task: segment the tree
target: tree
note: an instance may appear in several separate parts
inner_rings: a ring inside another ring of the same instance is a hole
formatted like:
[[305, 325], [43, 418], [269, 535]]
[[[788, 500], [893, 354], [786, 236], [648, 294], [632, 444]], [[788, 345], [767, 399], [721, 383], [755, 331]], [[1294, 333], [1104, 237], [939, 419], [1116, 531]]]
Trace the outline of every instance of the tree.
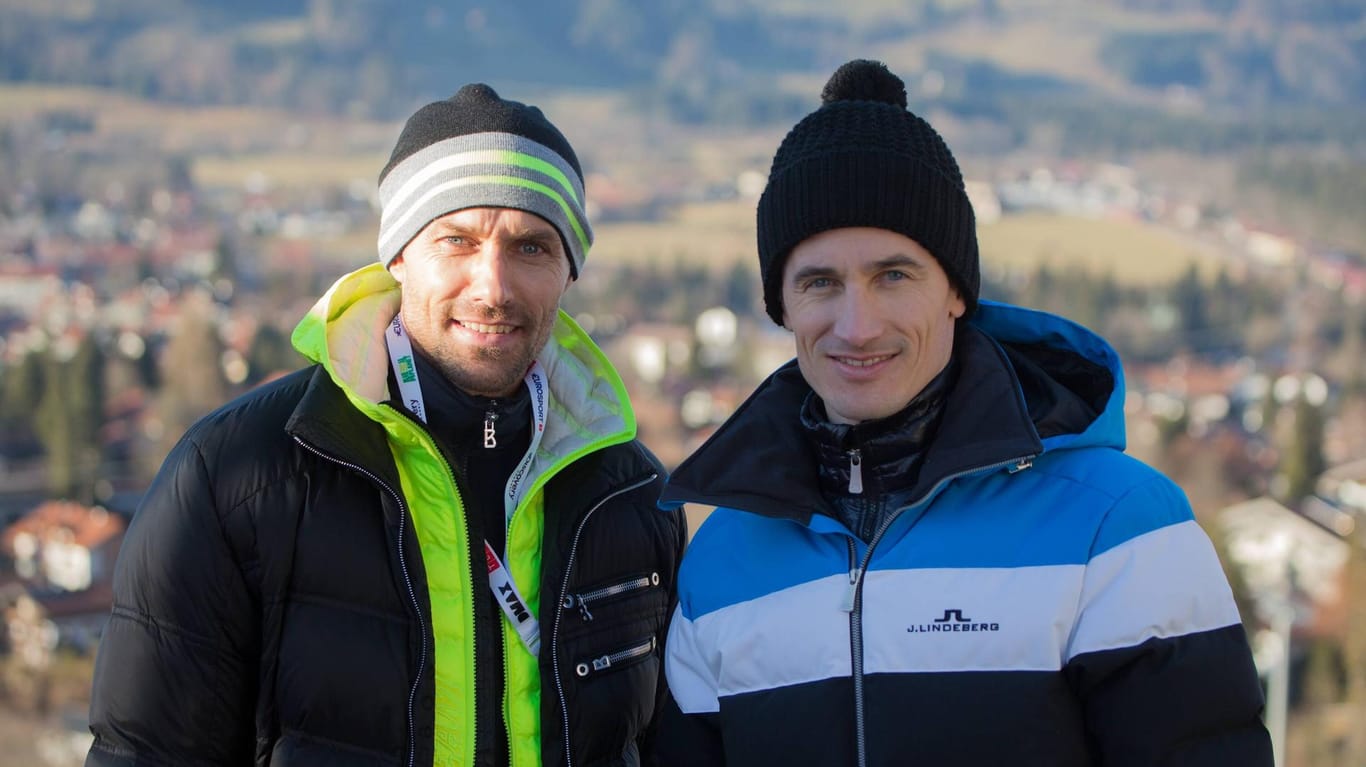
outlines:
[[1293, 421], [1289, 441], [1280, 470], [1285, 480], [1285, 499], [1291, 507], [1311, 493], [1319, 476], [1326, 469], [1326, 461], [1323, 454], [1323, 443], [1325, 418], [1322, 407], [1311, 403], [1307, 397], [1302, 393], [1294, 402]]
[[725, 298], [723, 304], [739, 316], [752, 316], [760, 309], [756, 298], [758, 278], [755, 270], [745, 260], [737, 260], [732, 266], [725, 280]]
[[1345, 677], [1344, 659], [1340, 642], [1335, 639], [1321, 637], [1309, 640], [1304, 651], [1299, 683], [1296, 721], [1290, 741], [1300, 741], [1295, 751], [1302, 755], [1300, 763], [1308, 767], [1335, 767], [1340, 764], [1345, 738], [1334, 716], [1343, 700]]
[[27, 442], [35, 436], [34, 411], [43, 393], [43, 355], [37, 351], [29, 351], [13, 366], [5, 367], [0, 375], [0, 427], [5, 435], [5, 443], [10, 444]]
[[[174, 333], [163, 350], [159, 368], [162, 373], [163, 381], [157, 404], [161, 422], [163, 455], [192, 423], [213, 408], [223, 404], [228, 394], [228, 386], [222, 371], [221, 356], [223, 349], [216, 320], [216, 306], [207, 294], [196, 292], [184, 299]], [[154, 462], [160, 463], [160, 455]]]
[[272, 374], [298, 369], [306, 362], [292, 347], [288, 337], [275, 325], [265, 324], [259, 328], [253, 338], [247, 353], [248, 377], [246, 381], [247, 385], [256, 385]]
[[[1346, 638], [1344, 651], [1347, 674], [1346, 698], [1349, 709], [1349, 721], [1366, 722], [1366, 527], [1359, 525], [1353, 539], [1345, 571], [1345, 602], [1348, 606]], [[1352, 728], [1343, 764], [1366, 764], [1366, 728], [1358, 726]]]
[[43, 393], [36, 407], [35, 426], [47, 454], [49, 492], [55, 497], [72, 499], [82, 503], [94, 503], [94, 490], [101, 457], [100, 431], [103, 424], [104, 400], [104, 355], [94, 340], [88, 335], [80, 339], [60, 339], [45, 357], [43, 368]]
[[1192, 263], [1182, 277], [1177, 280], [1173, 287], [1173, 302], [1178, 313], [1183, 343], [1189, 348], [1199, 348], [1205, 340], [1204, 334], [1209, 324], [1208, 303], [1205, 289], [1201, 281], [1198, 268]]

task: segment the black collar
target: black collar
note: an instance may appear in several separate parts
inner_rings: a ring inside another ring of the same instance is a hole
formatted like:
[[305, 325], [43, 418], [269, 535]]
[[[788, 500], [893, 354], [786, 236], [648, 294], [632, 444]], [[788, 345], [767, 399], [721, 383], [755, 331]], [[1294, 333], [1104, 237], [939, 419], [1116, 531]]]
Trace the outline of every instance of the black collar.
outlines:
[[949, 364], [937, 375], [901, 410], [884, 418], [853, 424], [840, 424], [829, 421], [822, 399], [812, 390], [801, 409], [801, 421], [817, 457], [822, 494], [830, 501], [849, 494], [853, 461], [858, 460], [863, 489], [860, 495], [872, 497], [909, 490], [915, 484], [921, 457], [936, 433], [948, 394], [956, 378], [957, 365], [951, 357]]
[[[414, 357], [427, 413], [429, 429], [447, 446], [458, 453], [489, 449], [497, 451], [512, 449], [520, 456], [526, 448], [531, 426], [530, 394], [521, 384], [511, 396], [500, 398], [492, 398], [469, 394], [455, 386], [421, 353], [415, 351]], [[494, 430], [496, 447], [486, 448], [484, 442], [485, 422], [491, 422]]]
[[[684, 502], [727, 507], [805, 523], [827, 508], [818, 478], [818, 457], [797, 416], [810, 391], [794, 360], [777, 369], [725, 423], [673, 472], [659, 501], [664, 507]], [[1019, 380], [1002, 346], [975, 326], [959, 324], [953, 355], [958, 365], [957, 376], [949, 385], [938, 430], [924, 453], [912, 499], [928, 494], [949, 477], [1039, 454], [1043, 445], [1032, 423]]]

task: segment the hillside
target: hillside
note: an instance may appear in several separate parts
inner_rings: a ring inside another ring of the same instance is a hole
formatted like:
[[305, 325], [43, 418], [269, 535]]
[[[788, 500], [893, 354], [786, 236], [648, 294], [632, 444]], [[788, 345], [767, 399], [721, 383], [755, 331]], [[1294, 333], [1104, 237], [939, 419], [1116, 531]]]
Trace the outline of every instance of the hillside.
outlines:
[[[250, 1], [126, 0], [106, 4], [89, 0], [0, 0], [0, 80], [95, 85], [186, 103], [253, 103], [353, 115], [395, 116], [413, 100], [448, 90], [452, 82], [485, 79], [549, 86], [641, 88], [642, 106], [701, 121], [734, 120], [761, 122], [798, 108], [792, 86], [854, 52], [879, 55], [900, 66], [944, 69], [944, 80], [927, 84], [927, 94], [957, 99], [963, 109], [986, 102], [992, 92], [1096, 94], [1139, 101], [1148, 96], [1239, 108], [1290, 104], [1310, 108], [1361, 107], [1366, 91], [1366, 3], [1356, 0], [1109, 0], [1104, 2], [1020, 0], [853, 0], [835, 5], [815, 0], [633, 3], [621, 0], [503, 3], [388, 4], [377, 0], [312, 0]], [[716, 92], [721, 83], [745, 99]]]
[[[1366, 251], [1366, 224], [1357, 211], [1366, 173], [1366, 0], [853, 0], [833, 5], [821, 0], [764, 0], [634, 3], [621, 0], [502, 3], [389, 4], [374, 0], [191, 1], [187, 0], [0, 0], [0, 85], [83, 87], [101, 94], [88, 108], [72, 103], [63, 118], [84, 121], [116, 92], [143, 102], [190, 108], [267, 108], [309, 126], [307, 146], [291, 131], [264, 132], [247, 147], [229, 148], [204, 167], [214, 178], [231, 179], [241, 151], [262, 162], [289, 152], [361, 152], [366, 164], [384, 141], [348, 145], [324, 126], [390, 125], [420, 103], [446, 95], [461, 83], [480, 79], [540, 104], [554, 103], [572, 135], [593, 135], [611, 150], [599, 165], [628, 187], [681, 184], [689, 173], [709, 183], [733, 169], [759, 166], [784, 128], [812, 107], [824, 76], [841, 61], [857, 56], [881, 58], [906, 77], [913, 110], [929, 115], [979, 178], [998, 173], [1008, 160], [1105, 159], [1142, 166], [1156, 156], [1181, 158], [1166, 165], [1172, 184], [1191, 186], [1218, 207], [1239, 209], [1349, 250]], [[720, 150], [701, 152], [700, 142], [722, 142]], [[6, 88], [6, 102], [22, 89]]]

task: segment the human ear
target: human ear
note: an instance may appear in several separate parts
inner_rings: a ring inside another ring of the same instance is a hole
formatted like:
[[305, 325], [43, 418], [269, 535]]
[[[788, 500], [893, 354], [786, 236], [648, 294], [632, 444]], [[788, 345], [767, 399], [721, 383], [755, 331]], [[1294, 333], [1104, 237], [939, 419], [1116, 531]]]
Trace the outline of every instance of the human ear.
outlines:
[[961, 294], [956, 288], [951, 288], [951, 292], [949, 306], [949, 314], [955, 320], [961, 318], [966, 312], [966, 303]]

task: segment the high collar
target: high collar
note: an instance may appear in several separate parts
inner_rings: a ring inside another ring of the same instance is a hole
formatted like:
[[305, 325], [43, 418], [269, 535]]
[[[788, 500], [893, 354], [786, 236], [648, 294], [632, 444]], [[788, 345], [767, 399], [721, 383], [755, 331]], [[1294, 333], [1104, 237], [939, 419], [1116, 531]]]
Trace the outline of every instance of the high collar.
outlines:
[[[294, 347], [306, 358], [321, 365], [352, 406], [383, 428], [395, 444], [414, 444], [415, 423], [392, 403], [388, 380], [392, 366], [385, 348], [385, 331], [400, 308], [400, 288], [380, 263], [372, 263], [338, 279], [301, 320], [291, 337]], [[533, 487], [578, 456], [634, 439], [637, 423], [623, 382], [604, 353], [564, 310], [560, 311], [548, 342], [537, 358], [545, 373], [546, 399], [545, 427], [539, 448], [527, 473], [526, 487]]]
[[[901, 410], [884, 418], [852, 424], [831, 423], [822, 399], [813, 390], [806, 398], [801, 410], [801, 423], [816, 455], [822, 494], [831, 501], [850, 495], [873, 497], [906, 491], [915, 484], [921, 457], [936, 433], [948, 393], [956, 377], [956, 363], [950, 358], [950, 363], [937, 375]], [[851, 477], [856, 462], [862, 487], [858, 492], [852, 491]]]
[[[930, 497], [954, 477], [1012, 467], [1045, 451], [1091, 447], [1123, 450], [1123, 376], [1116, 353], [1103, 339], [1070, 321], [1040, 312], [984, 301], [971, 322], [958, 324], [953, 355], [959, 371], [947, 394], [939, 426], [924, 456], [915, 486], [906, 496], [913, 501]], [[826, 508], [818, 479], [817, 456], [797, 417], [810, 389], [793, 360], [774, 372], [701, 447], [674, 471], [659, 501], [665, 509], [688, 503], [727, 507], [805, 523]]]
[[[481, 450], [524, 450], [530, 429], [531, 409], [529, 391], [520, 384], [513, 393], [505, 397], [493, 398], [469, 394], [456, 386], [422, 353], [415, 351], [414, 358], [429, 421], [428, 426], [448, 446], [459, 453]], [[494, 447], [487, 447], [484, 438], [486, 425], [494, 430]], [[401, 398], [395, 397], [395, 403], [402, 402]]]

